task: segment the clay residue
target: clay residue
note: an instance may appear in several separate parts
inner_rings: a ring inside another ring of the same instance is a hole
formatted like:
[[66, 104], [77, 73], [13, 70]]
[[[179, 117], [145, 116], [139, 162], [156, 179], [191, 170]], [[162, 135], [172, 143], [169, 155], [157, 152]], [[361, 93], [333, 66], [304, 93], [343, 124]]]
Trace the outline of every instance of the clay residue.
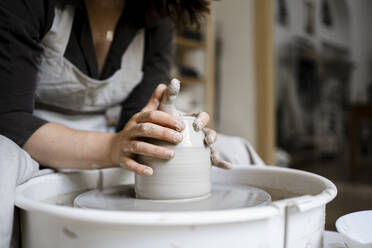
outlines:
[[64, 227], [63, 230], [64, 235], [71, 239], [77, 239], [78, 237], [78, 235], [74, 232], [70, 230], [66, 227]]
[[272, 201], [276, 201], [299, 196], [301, 195], [290, 191], [289, 191], [281, 189], [278, 189], [266, 187], [260, 187], [267, 192], [271, 195]]
[[77, 196], [86, 191], [88, 190], [81, 190], [79, 191], [70, 192], [63, 194], [59, 194], [55, 196], [51, 197], [41, 201], [41, 202], [55, 205], [62, 206], [68, 206], [73, 207], [73, 202], [76, 197]]
[[170, 114], [174, 116], [180, 116], [180, 112], [177, 110], [175, 105], [177, 96], [178, 96], [180, 89], [180, 81], [176, 79], [172, 79], [165, 92], [162, 98], [160, 103], [159, 110], [163, 111]]

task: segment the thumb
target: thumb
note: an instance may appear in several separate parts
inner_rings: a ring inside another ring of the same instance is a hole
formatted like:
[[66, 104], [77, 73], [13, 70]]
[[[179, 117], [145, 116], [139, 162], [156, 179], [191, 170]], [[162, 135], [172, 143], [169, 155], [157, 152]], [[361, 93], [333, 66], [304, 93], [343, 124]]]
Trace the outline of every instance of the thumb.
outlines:
[[148, 111], [157, 110], [164, 92], [166, 91], [167, 87], [165, 84], [159, 84], [155, 90], [154, 91], [150, 99], [146, 105], [142, 110], [143, 112]]

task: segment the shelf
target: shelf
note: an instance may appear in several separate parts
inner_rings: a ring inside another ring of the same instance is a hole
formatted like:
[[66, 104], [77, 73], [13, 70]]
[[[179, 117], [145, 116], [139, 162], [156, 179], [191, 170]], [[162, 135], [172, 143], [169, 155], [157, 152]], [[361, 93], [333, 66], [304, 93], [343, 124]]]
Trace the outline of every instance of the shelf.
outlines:
[[[203, 102], [204, 109], [210, 116], [210, 124], [212, 128], [215, 114], [215, 68], [215, 10], [213, 0], [210, 4], [210, 11], [203, 23], [203, 27], [200, 29], [202, 40], [196, 39], [199, 37], [185, 37], [179, 32], [175, 39], [176, 51], [174, 61], [176, 67], [180, 67], [183, 65], [193, 65], [193, 59], [198, 67], [194, 68], [197, 72], [204, 72], [200, 75], [194, 76], [182, 76], [179, 69], [172, 72], [177, 75], [174, 77], [177, 78], [183, 83], [183, 86], [191, 88], [202, 88], [202, 93], [194, 97]], [[199, 52], [202, 56], [193, 56], [196, 52], [199, 55]], [[200, 61], [204, 64], [199, 64]], [[183, 30], [178, 30], [182, 32]]]
[[205, 79], [201, 78], [191, 77], [175, 76], [173, 77], [176, 78], [181, 81], [181, 84], [196, 84], [200, 83], [198, 84], [203, 84], [205, 83]]
[[177, 46], [187, 48], [202, 48], [206, 47], [206, 43], [202, 41], [199, 41], [191, 39], [178, 36], [176, 39], [176, 42]]

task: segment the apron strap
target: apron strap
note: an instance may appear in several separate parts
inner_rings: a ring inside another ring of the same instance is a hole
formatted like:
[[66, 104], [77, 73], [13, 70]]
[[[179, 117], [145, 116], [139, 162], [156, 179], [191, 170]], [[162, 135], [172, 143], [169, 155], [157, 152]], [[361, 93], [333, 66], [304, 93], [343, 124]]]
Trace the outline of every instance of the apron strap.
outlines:
[[121, 64], [121, 68], [125, 70], [135, 70], [139, 67], [138, 66], [142, 67], [143, 63], [145, 46], [145, 31], [142, 27], [141, 29], [137, 31], [137, 33], [125, 52], [122, 57]]
[[69, 41], [72, 28], [75, 11], [74, 7], [70, 5], [64, 5], [63, 9], [55, 8], [55, 15], [52, 26], [50, 30], [47, 34], [42, 41], [43, 45], [53, 50], [59, 54], [63, 56], [67, 47]]

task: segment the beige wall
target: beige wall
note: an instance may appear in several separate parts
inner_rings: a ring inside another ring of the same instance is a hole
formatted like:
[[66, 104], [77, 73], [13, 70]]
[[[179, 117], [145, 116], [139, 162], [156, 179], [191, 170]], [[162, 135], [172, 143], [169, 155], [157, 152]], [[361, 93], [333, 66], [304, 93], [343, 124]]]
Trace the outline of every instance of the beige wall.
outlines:
[[254, 20], [254, 0], [230, 0], [228, 1], [219, 1], [215, 2], [216, 9], [217, 35], [221, 40], [220, 73], [220, 86], [218, 98], [219, 114], [219, 119], [217, 125], [218, 131], [225, 134], [241, 136], [249, 140], [253, 146], [257, 147], [256, 134], [256, 94], [255, 79]]

